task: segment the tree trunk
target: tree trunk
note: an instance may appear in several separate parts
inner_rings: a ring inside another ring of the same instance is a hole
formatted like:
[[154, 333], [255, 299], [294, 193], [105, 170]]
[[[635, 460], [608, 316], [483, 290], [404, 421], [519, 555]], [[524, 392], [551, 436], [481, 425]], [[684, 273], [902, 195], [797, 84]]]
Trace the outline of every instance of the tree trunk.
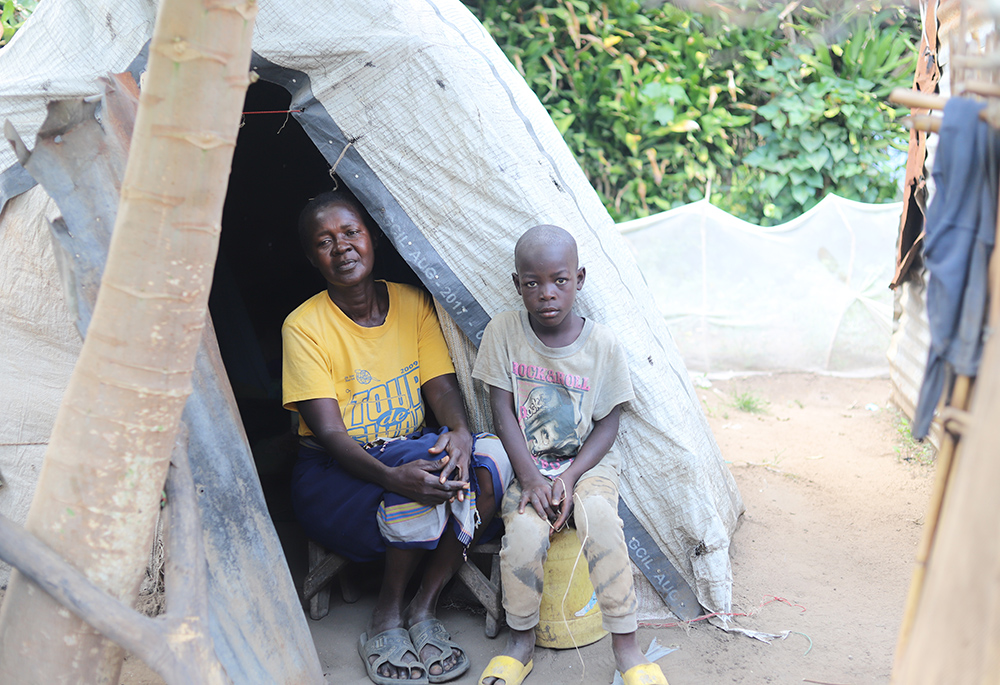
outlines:
[[[141, 581], [178, 423], [191, 388], [192, 370], [206, 316], [224, 199], [246, 89], [256, 4], [251, 0], [164, 0], [160, 5], [111, 247], [97, 303], [79, 359], [62, 402], [25, 528], [65, 557], [99, 587], [129, 603], [135, 596]], [[0, 614], [0, 683], [117, 683], [121, 664], [121, 650], [15, 571]]]

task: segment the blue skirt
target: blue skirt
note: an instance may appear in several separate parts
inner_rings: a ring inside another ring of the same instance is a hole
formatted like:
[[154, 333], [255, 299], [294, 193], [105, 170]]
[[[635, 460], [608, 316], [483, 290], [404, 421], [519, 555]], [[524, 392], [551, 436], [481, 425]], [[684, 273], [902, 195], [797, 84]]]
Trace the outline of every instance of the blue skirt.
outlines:
[[[351, 560], [360, 562], [378, 560], [384, 556], [386, 544], [379, 527], [378, 511], [387, 492], [380, 485], [359, 479], [348, 473], [322, 449], [300, 444], [298, 459], [292, 471], [292, 496], [294, 512], [308, 537], [334, 552]], [[427, 450], [436, 443], [442, 429], [438, 431], [424, 429], [399, 440], [368, 448], [369, 454], [391, 467], [430, 457]], [[510, 470], [509, 464], [497, 464], [494, 458], [483, 458], [474, 447], [471, 459], [470, 487], [478, 495], [479, 489], [474, 468], [485, 467], [491, 471], [496, 501], [501, 501], [504, 489], [509, 481], [503, 470]], [[439, 538], [414, 544], [392, 544], [402, 547], [436, 548]], [[495, 534], [501, 524], [497, 516], [483, 535]], [[456, 525], [456, 535], [461, 532]]]

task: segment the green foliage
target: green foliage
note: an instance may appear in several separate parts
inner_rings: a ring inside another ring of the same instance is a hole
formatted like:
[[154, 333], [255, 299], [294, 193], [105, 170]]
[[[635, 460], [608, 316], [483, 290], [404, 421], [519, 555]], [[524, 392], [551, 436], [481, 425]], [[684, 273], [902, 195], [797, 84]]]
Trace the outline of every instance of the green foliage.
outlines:
[[759, 414], [766, 413], [767, 409], [768, 401], [755, 395], [751, 392], [734, 392], [731, 405], [736, 409], [743, 412], [755, 414]]
[[654, 7], [632, 0], [468, 0], [469, 4], [545, 106], [615, 220], [630, 219], [700, 199], [710, 191], [711, 202], [743, 218], [768, 224], [787, 220], [808, 209], [829, 191], [866, 202], [893, 199], [898, 181], [887, 150], [905, 145], [905, 134], [884, 99], [890, 88], [912, 81], [914, 42], [919, 23], [899, 8], [870, 14], [856, 9], [838, 14], [804, 6], [784, 17], [785, 3], [771, 7], [752, 5], [716, 17], [685, 11], [670, 4]]
[[897, 434], [895, 449], [898, 459], [908, 462], [915, 462], [925, 466], [932, 465], [936, 457], [936, 450], [929, 440], [918, 441], [912, 436], [910, 422], [902, 412], [895, 410], [893, 417], [893, 421]]
[[886, 103], [891, 88], [910, 84], [913, 67], [913, 47], [906, 33], [892, 27], [880, 30], [892, 18], [890, 13], [886, 12], [856, 18], [841, 30], [842, 37], [830, 39], [807, 25], [800, 30], [810, 43], [786, 47], [788, 55], [767, 63], [759, 59], [754, 67], [763, 80], [761, 89], [773, 93], [769, 102], [757, 109], [758, 123], [753, 127], [759, 138], [756, 146], [742, 161], [760, 181], [759, 185], [734, 189], [733, 202], [761, 208], [764, 216], [776, 222], [792, 218], [813, 206], [829, 192], [869, 203], [895, 200], [899, 191], [896, 173], [903, 160], [891, 165], [890, 149], [894, 147], [905, 150], [907, 132], [895, 121], [896, 111]]
[[0, 12], [0, 28], [2, 28], [2, 36], [0, 36], [0, 46], [5, 45], [26, 20], [38, 5], [38, 0], [22, 0], [18, 2], [14, 0], [3, 0]]

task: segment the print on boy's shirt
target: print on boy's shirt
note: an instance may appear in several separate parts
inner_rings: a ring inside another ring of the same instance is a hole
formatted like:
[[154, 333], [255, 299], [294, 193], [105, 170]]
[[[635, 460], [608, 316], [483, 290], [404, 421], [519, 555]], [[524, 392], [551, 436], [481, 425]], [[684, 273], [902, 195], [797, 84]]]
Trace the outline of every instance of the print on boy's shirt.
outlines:
[[556, 476], [567, 468], [582, 446], [577, 429], [583, 394], [590, 390], [589, 379], [536, 366], [513, 362], [512, 371], [517, 389], [518, 419], [524, 433], [529, 450], [539, 470], [543, 475]]
[[[344, 410], [344, 421], [349, 433], [360, 442], [369, 442], [379, 438], [399, 437], [415, 431], [423, 424], [424, 412], [420, 390], [419, 363], [414, 362], [393, 379], [362, 390], [354, 391]], [[378, 382], [367, 372], [363, 372], [370, 382]], [[363, 374], [355, 371], [355, 378]]]

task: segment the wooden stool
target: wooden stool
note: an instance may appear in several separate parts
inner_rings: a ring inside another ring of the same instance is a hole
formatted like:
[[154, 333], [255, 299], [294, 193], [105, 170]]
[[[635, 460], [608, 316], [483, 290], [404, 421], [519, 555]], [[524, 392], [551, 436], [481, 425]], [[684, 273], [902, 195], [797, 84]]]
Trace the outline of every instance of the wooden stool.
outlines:
[[499, 552], [500, 548], [499, 542], [489, 542], [470, 548], [467, 554], [491, 554], [490, 569], [490, 578], [486, 577], [479, 568], [470, 559], [466, 559], [458, 571], [457, 576], [468, 588], [487, 611], [485, 633], [488, 638], [495, 638], [504, 619], [504, 612], [502, 604], [502, 589]]
[[318, 543], [308, 540], [308, 572], [303, 583], [303, 600], [309, 602], [309, 614], [312, 619], [319, 620], [328, 614], [332, 581], [339, 576], [342, 596], [345, 603], [354, 603], [360, 598], [360, 591], [352, 581], [341, 573], [348, 564], [348, 560], [328, 550]]
[[[308, 540], [309, 565], [302, 592], [303, 600], [309, 602], [309, 616], [318, 621], [328, 614], [332, 580], [339, 577], [344, 603], [354, 603], [360, 598], [360, 591], [352, 581], [342, 574], [349, 560], [327, 550], [321, 544]], [[499, 555], [500, 547], [499, 542], [489, 542], [469, 549], [468, 554], [491, 554], [489, 579], [471, 560], [466, 559], [456, 575], [468, 588], [486, 610], [485, 633], [488, 638], [495, 638], [504, 619]]]

